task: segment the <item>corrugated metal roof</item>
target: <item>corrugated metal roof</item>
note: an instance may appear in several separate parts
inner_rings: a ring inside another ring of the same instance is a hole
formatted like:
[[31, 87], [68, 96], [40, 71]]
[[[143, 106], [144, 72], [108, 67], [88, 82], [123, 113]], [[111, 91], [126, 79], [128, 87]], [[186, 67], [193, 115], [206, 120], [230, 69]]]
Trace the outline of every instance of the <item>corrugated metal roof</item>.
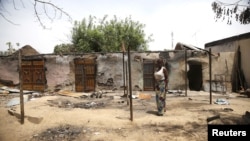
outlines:
[[178, 42], [175, 47], [175, 50], [182, 50], [186, 48], [186, 49], [191, 50], [198, 50], [197, 47], [193, 46], [194, 45], [189, 45], [184, 43]]
[[197, 47], [193, 45], [183, 43], [179, 42], [176, 44], [175, 50], [185, 50], [183, 49], [192, 50], [206, 51], [207, 51], [207, 50]]

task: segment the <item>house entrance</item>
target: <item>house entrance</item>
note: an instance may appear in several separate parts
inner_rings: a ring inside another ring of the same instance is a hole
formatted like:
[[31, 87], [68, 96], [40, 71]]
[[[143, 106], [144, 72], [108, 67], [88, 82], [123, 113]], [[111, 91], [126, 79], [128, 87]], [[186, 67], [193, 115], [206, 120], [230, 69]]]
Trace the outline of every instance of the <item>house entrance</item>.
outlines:
[[200, 91], [202, 88], [202, 66], [200, 62], [189, 62], [189, 71], [186, 73], [188, 73], [189, 87], [190, 90]]
[[23, 89], [28, 90], [40, 91], [44, 91], [46, 84], [45, 70], [44, 63], [44, 59], [33, 59], [31, 60], [22, 60], [21, 66], [22, 68], [22, 72]]
[[155, 61], [153, 60], [143, 60], [143, 87], [144, 91], [153, 91], [155, 90], [154, 85], [155, 81], [154, 83], [154, 77], [153, 73], [154, 75], [155, 65]]
[[78, 92], [84, 92], [95, 91], [96, 75], [96, 63], [95, 59], [88, 59], [76, 58], [75, 60], [74, 58], [75, 68], [75, 91]]

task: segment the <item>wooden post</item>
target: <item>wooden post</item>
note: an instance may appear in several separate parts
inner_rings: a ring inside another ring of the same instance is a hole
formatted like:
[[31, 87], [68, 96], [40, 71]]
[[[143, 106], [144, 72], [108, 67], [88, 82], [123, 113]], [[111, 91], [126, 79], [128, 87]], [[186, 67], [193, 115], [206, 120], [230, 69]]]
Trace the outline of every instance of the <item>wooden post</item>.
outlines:
[[133, 113], [132, 98], [132, 89], [131, 74], [131, 65], [130, 52], [130, 48], [128, 45], [128, 64], [129, 78], [129, 87], [130, 101], [130, 118], [132, 122], [133, 120]]
[[124, 97], [126, 95], [125, 92], [125, 69], [124, 64], [125, 66], [124, 61], [125, 61], [124, 58], [124, 50], [123, 53], [123, 79], [124, 93]]
[[185, 96], [187, 96], [187, 76], [188, 78], [187, 71], [187, 49], [185, 49], [185, 71], [186, 75], [185, 82]]
[[22, 125], [24, 122], [24, 107], [23, 92], [23, 88], [22, 73], [22, 64], [21, 66], [22, 62], [22, 54], [21, 56], [22, 52], [20, 48], [19, 53], [19, 80], [20, 94], [20, 108], [21, 114], [20, 112], [21, 116], [21, 120], [20, 118], [21, 122]]
[[122, 47], [121, 45], [122, 50], [121, 48], [123, 55], [123, 80], [124, 92], [124, 96], [128, 94], [126, 93], [125, 92], [127, 85], [125, 88], [125, 82], [126, 84], [125, 80], [126, 82], [125, 78], [126, 80], [125, 75], [125, 65], [124, 67], [125, 63], [125, 50], [126, 52], [125, 47], [124, 41], [122, 41]]
[[126, 74], [126, 87], [127, 101], [127, 105], [129, 105], [129, 93], [128, 95], [129, 90], [129, 86], [128, 81], [129, 83], [128, 78], [128, 63], [126, 60], [125, 64]]
[[211, 48], [209, 48], [209, 82], [210, 86], [209, 84], [210, 88], [210, 104], [212, 104], [212, 74], [211, 69], [212, 71], [212, 64], [211, 66], [212, 62], [211, 57], [212, 51], [211, 53]]

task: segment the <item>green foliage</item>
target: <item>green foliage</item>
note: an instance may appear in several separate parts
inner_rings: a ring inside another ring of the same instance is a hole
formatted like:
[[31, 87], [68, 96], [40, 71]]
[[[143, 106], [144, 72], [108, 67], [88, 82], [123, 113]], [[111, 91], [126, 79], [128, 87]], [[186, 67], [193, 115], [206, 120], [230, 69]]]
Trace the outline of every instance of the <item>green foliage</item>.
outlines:
[[95, 17], [89, 16], [88, 20], [84, 18], [81, 22], [75, 22], [72, 32], [72, 43], [74, 44], [76, 51], [85, 52], [110, 52], [121, 51], [122, 42], [126, 47], [130, 46], [130, 49], [135, 51], [142, 50], [147, 50], [148, 46], [146, 45], [151, 41], [152, 41], [151, 37], [152, 35], [145, 39], [145, 34], [143, 28], [146, 26], [138, 22], [133, 21], [130, 17], [120, 21], [115, 15], [112, 20], [107, 20], [108, 16], [107, 15], [100, 19], [99, 20]]
[[61, 45], [56, 45], [54, 48], [54, 53], [57, 54], [65, 54], [75, 52], [73, 44], [59, 44]]
[[215, 14], [215, 18], [217, 22], [218, 19], [222, 19], [222, 21], [226, 20], [227, 22], [227, 24], [231, 25], [232, 23], [232, 19], [234, 18], [236, 22], [238, 22], [241, 24], [249, 24], [250, 22], [250, 0], [239, 0], [241, 1], [237, 1], [234, 3], [228, 4], [230, 3], [224, 3], [220, 1], [214, 1], [212, 4], [212, 9]]

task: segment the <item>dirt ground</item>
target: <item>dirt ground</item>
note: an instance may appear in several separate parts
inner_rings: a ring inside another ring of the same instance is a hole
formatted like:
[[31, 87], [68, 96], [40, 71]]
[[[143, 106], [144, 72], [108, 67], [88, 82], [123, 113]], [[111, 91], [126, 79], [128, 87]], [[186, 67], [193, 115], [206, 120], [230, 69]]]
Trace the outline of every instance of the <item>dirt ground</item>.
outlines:
[[[250, 111], [250, 99], [240, 94], [235, 93], [225, 94], [212, 93], [212, 104], [210, 104], [210, 97], [208, 92], [198, 91], [188, 91], [186, 96], [183, 94], [167, 94], [167, 110], [164, 116], [157, 116], [154, 92], [137, 92], [151, 95], [151, 98], [147, 99], [135, 98], [132, 105], [133, 112], [130, 112], [130, 106], [128, 105], [126, 97], [121, 97], [124, 92], [118, 92], [103, 94], [101, 98], [90, 97], [80, 98], [58, 95], [45, 95], [41, 97], [33, 98], [24, 104], [25, 117], [24, 124], [21, 124], [17, 114], [20, 113], [20, 105], [16, 105], [12, 107], [5, 107], [9, 96], [0, 96], [0, 141], [142, 141], [146, 140], [153, 141], [207, 141], [207, 124], [249, 124], [249, 122], [243, 118], [246, 111]], [[218, 99], [226, 100], [229, 104], [217, 104], [213, 103]], [[208, 122], [207, 118], [218, 115], [219, 118]], [[14, 115], [8, 112], [9, 109], [15, 113]]]

